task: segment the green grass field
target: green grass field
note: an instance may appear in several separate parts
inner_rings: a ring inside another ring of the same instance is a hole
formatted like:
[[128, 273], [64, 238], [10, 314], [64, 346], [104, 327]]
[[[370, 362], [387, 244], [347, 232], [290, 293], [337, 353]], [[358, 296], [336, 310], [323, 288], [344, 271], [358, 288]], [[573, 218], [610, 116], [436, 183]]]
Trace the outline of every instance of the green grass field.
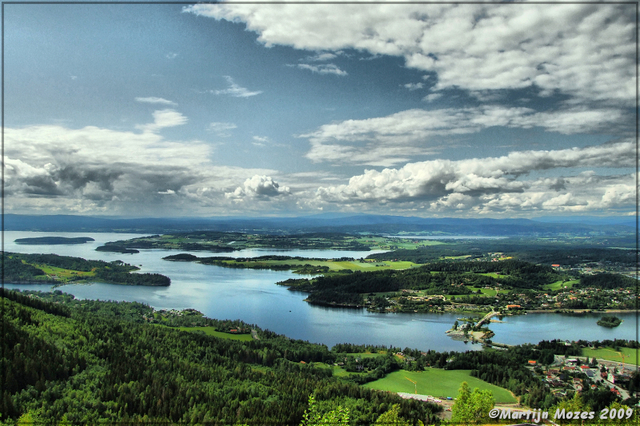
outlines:
[[554, 291], [559, 290], [565, 287], [570, 288], [575, 284], [579, 283], [579, 280], [571, 280], [563, 283], [562, 281], [557, 281], [553, 283], [542, 286], [544, 290], [550, 290]]
[[[485, 382], [470, 375], [470, 370], [445, 370], [429, 368], [425, 371], [421, 372], [415, 372], [403, 370], [394, 372], [381, 379], [368, 383], [362, 386], [369, 388], [394, 392], [399, 392], [414, 393], [417, 384], [417, 394], [430, 395], [443, 398], [451, 397], [455, 398], [458, 394], [458, 390], [462, 382], [466, 381], [472, 390], [476, 388], [483, 390], [488, 390], [492, 392], [496, 402], [501, 403], [513, 403], [517, 402], [516, 398], [508, 391], [499, 387]], [[415, 381], [416, 385], [409, 380], [408, 379]]]
[[231, 261], [225, 261], [225, 263], [234, 264], [238, 263], [245, 264], [248, 268], [252, 265], [260, 265], [264, 266], [275, 265], [281, 265], [302, 266], [306, 265], [319, 266], [324, 266], [328, 267], [330, 272], [348, 269], [354, 271], [373, 271], [385, 269], [402, 270], [422, 265], [407, 261], [364, 262], [354, 261], [313, 260], [303, 260], [289, 259], [287, 260], [268, 260], [239, 262]]
[[214, 327], [175, 327], [182, 331], [194, 332], [195, 331], [201, 331], [208, 335], [220, 338], [235, 340], [244, 341], [249, 341], [253, 340], [251, 334], [235, 334], [227, 333], [216, 331]]
[[467, 288], [468, 288], [474, 292], [476, 292], [479, 290], [481, 291], [482, 295], [490, 297], [492, 297], [497, 296], [495, 295], [499, 293], [501, 294], [505, 294], [510, 292], [510, 290], [501, 290], [497, 291], [494, 289], [479, 288], [471, 286], [467, 286]]
[[[77, 276], [89, 278], [95, 276], [95, 272], [78, 271], [56, 267], [48, 265], [40, 264], [30, 264], [42, 270], [45, 274], [49, 275], [53, 275], [57, 276], [60, 281], [65, 282], [72, 278]], [[47, 277], [41, 276], [41, 278], [37, 277], [35, 279], [44, 279]], [[21, 261], [26, 264], [25, 260]]]
[[328, 365], [324, 363], [318, 362], [314, 362], [309, 364], [316, 368], [327, 369], [332, 371], [334, 377], [343, 377], [341, 378], [347, 377], [351, 375], [361, 375], [367, 373], [361, 372], [349, 372], [341, 367], [332, 365]]
[[[591, 358], [594, 357], [617, 362], [623, 362], [622, 358], [619, 352], [615, 351], [611, 348], [603, 348], [595, 349], [583, 348], [582, 351], [583, 355]], [[621, 351], [624, 356], [624, 362], [630, 364], [639, 365], [637, 361], [636, 354], [636, 350], [631, 348], [621, 348]]]
[[[492, 272], [488, 272], [490, 273], [478, 273], [478, 275], [488, 276], [494, 278], [498, 278], [500, 275], [498, 273]], [[502, 277], [505, 277], [505, 275], [502, 275]]]

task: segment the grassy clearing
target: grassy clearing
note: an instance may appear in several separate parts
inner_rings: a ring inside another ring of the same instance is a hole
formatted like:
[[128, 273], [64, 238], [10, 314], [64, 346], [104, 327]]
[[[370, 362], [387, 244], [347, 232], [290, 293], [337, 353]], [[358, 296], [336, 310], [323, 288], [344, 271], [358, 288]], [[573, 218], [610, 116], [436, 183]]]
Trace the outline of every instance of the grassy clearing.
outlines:
[[313, 362], [309, 364], [315, 368], [331, 370], [334, 377], [347, 377], [351, 375], [361, 375], [367, 373], [361, 372], [349, 372], [340, 366], [330, 365], [320, 362]]
[[386, 352], [382, 353], [377, 353], [366, 352], [362, 353], [358, 353], [348, 354], [351, 355], [362, 358], [373, 358], [383, 356], [387, 355], [386, 354]]
[[497, 273], [493, 272], [489, 272], [491, 273], [478, 273], [478, 275], [488, 276], [493, 278], [497, 278], [501, 276], [504, 277], [506, 277], [506, 275], [501, 275]]
[[249, 261], [238, 262], [230, 260], [223, 263], [231, 264], [240, 264], [250, 268], [253, 265], [259, 265], [263, 267], [289, 265], [294, 269], [307, 265], [323, 267], [328, 267], [330, 272], [336, 272], [341, 270], [364, 271], [373, 271], [386, 269], [399, 270], [409, 269], [413, 267], [422, 266], [413, 262], [405, 261], [366, 262], [354, 261], [313, 260], [305, 260], [289, 259], [287, 260], [271, 260]]
[[263, 373], [273, 370], [269, 367], [258, 365], [251, 364], [250, 366], [253, 371], [259, 371]]
[[333, 369], [333, 376], [338, 377], [348, 377], [351, 373], [348, 372], [342, 368], [338, 366], [334, 366]]
[[579, 280], [571, 280], [565, 282], [561, 281], [557, 281], [553, 283], [544, 285], [542, 289], [547, 290], [556, 291], [562, 289], [565, 287], [570, 288], [575, 284], [579, 283]]
[[53, 275], [57, 276], [59, 280], [65, 282], [74, 277], [91, 277], [95, 276], [95, 272], [91, 271], [92, 272], [77, 271], [46, 265], [32, 264], [36, 267], [42, 270], [46, 274], [51, 276]]
[[[417, 394], [429, 395], [444, 398], [457, 396], [459, 388], [462, 382], [466, 381], [472, 390], [476, 388], [483, 390], [488, 390], [492, 392], [497, 403], [513, 403], [517, 402], [510, 392], [502, 388], [485, 382], [470, 375], [470, 370], [445, 370], [429, 368], [425, 371], [421, 372], [415, 372], [403, 370], [391, 373], [384, 378], [362, 385], [365, 387], [394, 392], [401, 392], [414, 393], [417, 388]], [[415, 386], [410, 380], [416, 382]]]
[[235, 334], [227, 333], [216, 331], [214, 327], [175, 327], [182, 331], [186, 331], [190, 332], [201, 331], [208, 335], [220, 338], [242, 341], [253, 341], [251, 334]]
[[[619, 351], [614, 351], [613, 348], [608, 347], [606, 348], [593, 349], [585, 348], [582, 349], [583, 356], [586, 356], [591, 358], [594, 357], [611, 361], [618, 362], [623, 362], [623, 359], [620, 355]], [[621, 348], [622, 355], [624, 355], [624, 362], [630, 364], [639, 365], [637, 361], [636, 354], [636, 350], [631, 348]]]
[[343, 367], [336, 366], [332, 366], [333, 374], [334, 377], [347, 377], [353, 375], [363, 375], [367, 373], [361, 372], [349, 372], [342, 368]]
[[357, 261], [353, 262], [349, 261], [315, 261], [314, 265], [323, 266], [327, 266], [332, 270], [336, 270], [349, 269], [355, 271], [371, 271], [385, 269], [402, 270], [420, 266], [420, 265], [407, 261], [395, 261], [373, 262], [361, 262]]
[[498, 293], [503, 294], [508, 293], [511, 291], [509, 290], [500, 290], [481, 288], [471, 286], [467, 286], [467, 288], [468, 288], [474, 292], [477, 292], [479, 289], [483, 295], [486, 296], [491, 297], [495, 297]]

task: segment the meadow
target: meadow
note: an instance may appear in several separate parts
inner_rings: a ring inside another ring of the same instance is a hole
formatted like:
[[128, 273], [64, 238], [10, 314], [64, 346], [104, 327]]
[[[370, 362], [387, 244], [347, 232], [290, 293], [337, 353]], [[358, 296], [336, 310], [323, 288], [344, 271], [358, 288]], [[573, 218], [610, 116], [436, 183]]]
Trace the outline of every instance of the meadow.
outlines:
[[[609, 347], [596, 349], [584, 348], [582, 350], [582, 355], [590, 358], [594, 357], [616, 362], [623, 362], [635, 365], [640, 365], [638, 362], [638, 352], [636, 349], [624, 347], [620, 348], [620, 352]], [[624, 357], [624, 362], [620, 353], [621, 352]]]
[[216, 337], [226, 339], [241, 341], [253, 341], [251, 334], [238, 334], [228, 333], [217, 331], [215, 327], [209, 326], [207, 327], [175, 327], [181, 331], [196, 332], [203, 332], [207, 335]]
[[450, 397], [455, 398], [462, 382], [466, 381], [472, 390], [476, 388], [491, 391], [497, 403], [517, 403], [516, 398], [507, 390], [480, 380], [470, 375], [470, 370], [447, 370], [428, 368], [424, 371], [419, 372], [402, 370], [391, 373], [381, 379], [362, 385], [368, 388], [396, 392], [416, 393], [442, 398]]

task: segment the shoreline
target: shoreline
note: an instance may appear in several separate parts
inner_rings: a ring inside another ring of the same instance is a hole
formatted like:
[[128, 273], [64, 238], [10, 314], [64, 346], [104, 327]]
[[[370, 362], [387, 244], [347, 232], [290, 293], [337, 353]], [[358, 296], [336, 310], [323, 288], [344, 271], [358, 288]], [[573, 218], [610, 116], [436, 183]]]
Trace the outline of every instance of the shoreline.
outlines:
[[618, 313], [637, 313], [636, 309], [609, 309], [600, 311], [581, 309], [563, 309], [562, 312], [555, 312], [558, 310], [530, 310], [526, 311], [527, 314], [532, 313], [532, 314], [543, 313], [568, 314], [595, 314]]

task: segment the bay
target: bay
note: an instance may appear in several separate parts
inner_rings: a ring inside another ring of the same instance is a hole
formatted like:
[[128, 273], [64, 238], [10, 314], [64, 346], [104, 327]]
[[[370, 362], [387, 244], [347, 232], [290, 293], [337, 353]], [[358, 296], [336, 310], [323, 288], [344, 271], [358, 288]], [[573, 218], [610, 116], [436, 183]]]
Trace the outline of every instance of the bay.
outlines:
[[[137, 237], [141, 234], [97, 233], [60, 233], [5, 231], [4, 236], [4, 251], [25, 253], [52, 253], [108, 261], [119, 260], [141, 267], [140, 272], [160, 273], [172, 279], [170, 287], [123, 286], [104, 283], [66, 285], [58, 288], [81, 299], [91, 299], [141, 302], [158, 309], [176, 309], [195, 308], [211, 318], [226, 319], [239, 319], [290, 337], [333, 346], [338, 343], [372, 344], [444, 351], [479, 350], [481, 346], [450, 339], [445, 333], [461, 314], [390, 314], [370, 313], [363, 309], [345, 309], [314, 306], [303, 301], [305, 294], [291, 291], [274, 283], [287, 279], [301, 276], [288, 271], [236, 269], [193, 263], [163, 261], [163, 257], [180, 252], [168, 250], [142, 250], [136, 254], [97, 252], [95, 248], [107, 242]], [[492, 323], [491, 328], [496, 334], [494, 341], [509, 344], [535, 343], [556, 338], [571, 340], [636, 339], [637, 317], [635, 313], [615, 314], [625, 321], [616, 329], [606, 329], [595, 324], [600, 315], [533, 314], [503, 318], [503, 323]], [[230, 253], [205, 255], [248, 257], [275, 254], [313, 258], [365, 257], [376, 251], [362, 252], [323, 250], [280, 250], [251, 249]], [[77, 245], [20, 245], [14, 243], [14, 239], [40, 236], [93, 237], [95, 241]], [[5, 288], [49, 291], [52, 286], [5, 283]]]

